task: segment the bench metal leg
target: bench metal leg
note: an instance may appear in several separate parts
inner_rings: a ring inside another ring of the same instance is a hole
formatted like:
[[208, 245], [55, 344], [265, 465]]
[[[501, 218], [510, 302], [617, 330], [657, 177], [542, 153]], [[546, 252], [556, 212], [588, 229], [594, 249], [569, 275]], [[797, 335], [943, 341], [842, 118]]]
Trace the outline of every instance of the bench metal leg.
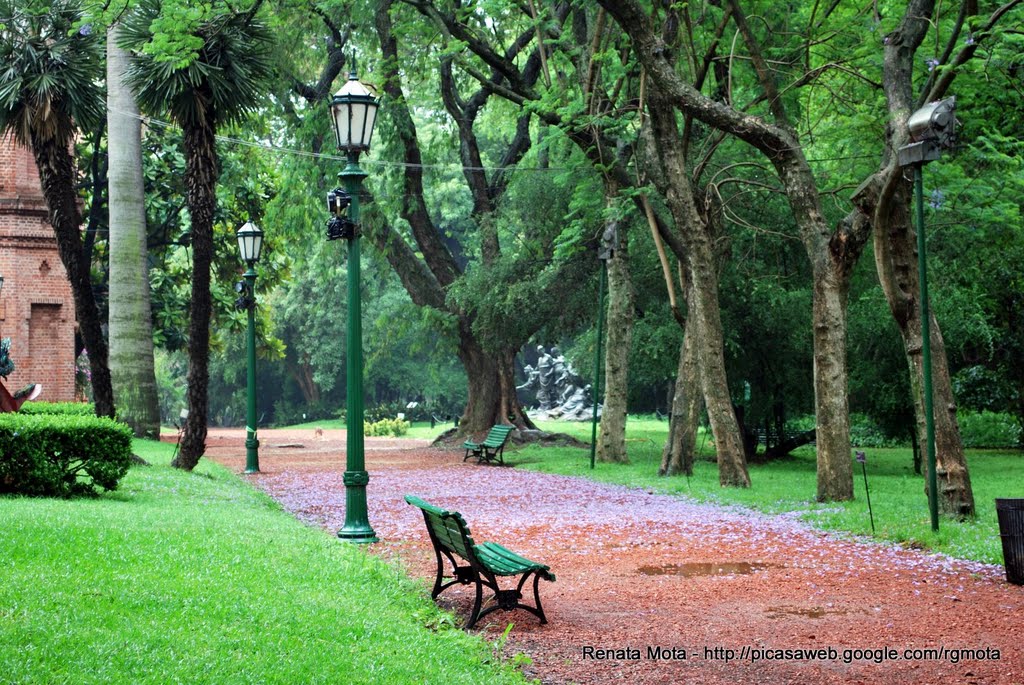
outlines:
[[[457, 564], [453, 556], [443, 549], [439, 551], [435, 547], [435, 554], [438, 566], [434, 586], [431, 594], [432, 599], [436, 599], [443, 590], [456, 584], [468, 584], [474, 582], [476, 577], [476, 571], [470, 566], [461, 566]], [[444, 566], [442, 558], [442, 553], [447, 557], [453, 568], [452, 580], [446, 583], [443, 582], [444, 576]]]
[[468, 619], [465, 625], [465, 629], [469, 629], [473, 628], [477, 621], [487, 612], [481, 613], [483, 583], [481, 581], [479, 575], [477, 575], [476, 582], [474, 606]]
[[[522, 576], [515, 590], [500, 590], [494, 585], [494, 604], [480, 611], [480, 594], [484, 582], [477, 584], [477, 600], [472, 614], [465, 627], [468, 629], [473, 627], [484, 616], [498, 610], [510, 611], [516, 609], [522, 609], [533, 614], [539, 618], [542, 625], [548, 623], [543, 610], [539, 596], [539, 585], [540, 575], [534, 571], [529, 571]], [[522, 603], [522, 588], [532, 574], [534, 579], [533, 586], [535, 601], [535, 606], [530, 606]]]
[[[540, 619], [541, 624], [547, 624], [547, 620], [542, 607], [539, 595], [539, 584], [540, 576], [538, 573], [534, 573], [534, 579], [533, 586], [535, 599], [536, 613]], [[523, 585], [521, 580], [520, 587]], [[522, 579], [525, 581], [526, 576]]]

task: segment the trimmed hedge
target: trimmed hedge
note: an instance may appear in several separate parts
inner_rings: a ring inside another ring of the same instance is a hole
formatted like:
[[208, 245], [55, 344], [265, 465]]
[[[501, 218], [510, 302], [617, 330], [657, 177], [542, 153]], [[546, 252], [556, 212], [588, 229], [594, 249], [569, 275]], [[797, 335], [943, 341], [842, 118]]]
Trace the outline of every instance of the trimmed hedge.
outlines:
[[43, 414], [53, 414], [83, 416], [95, 415], [95, 409], [93, 403], [79, 402], [55, 402], [33, 401], [27, 402], [20, 409], [19, 413], [24, 414], [38, 415]]
[[33, 496], [48, 496], [65, 497], [97, 494], [97, 487], [112, 491], [130, 468], [132, 431], [128, 426], [109, 419], [92, 416], [27, 414], [19, 413], [0, 413], [0, 493], [12, 493]]

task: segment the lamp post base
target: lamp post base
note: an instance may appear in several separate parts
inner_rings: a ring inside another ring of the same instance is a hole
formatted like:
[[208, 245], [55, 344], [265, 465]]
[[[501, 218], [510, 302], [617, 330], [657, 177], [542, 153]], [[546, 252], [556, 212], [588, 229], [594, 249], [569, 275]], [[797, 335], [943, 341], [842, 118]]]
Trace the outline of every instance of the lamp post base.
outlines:
[[343, 480], [346, 490], [346, 504], [345, 523], [337, 535], [341, 539], [358, 544], [374, 543], [379, 541], [368, 520], [368, 511], [366, 495], [366, 487], [369, 481], [369, 475], [364, 469], [354, 471], [346, 471], [343, 476]]
[[258, 453], [259, 441], [254, 436], [246, 440], [246, 453], [247, 455], [245, 473], [247, 474], [260, 473], [258, 458]]
[[379, 542], [379, 538], [375, 534], [375, 533], [368, 523], [363, 526], [345, 526], [337, 534], [337, 538], [356, 544], [369, 544]]

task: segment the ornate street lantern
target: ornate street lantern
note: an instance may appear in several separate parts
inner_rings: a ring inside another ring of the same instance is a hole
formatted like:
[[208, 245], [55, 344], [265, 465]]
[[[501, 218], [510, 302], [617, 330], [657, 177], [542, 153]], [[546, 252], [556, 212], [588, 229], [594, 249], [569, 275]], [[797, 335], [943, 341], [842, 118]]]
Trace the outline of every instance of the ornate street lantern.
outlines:
[[246, 222], [237, 233], [237, 237], [240, 254], [243, 261], [250, 266], [254, 265], [260, 258], [264, 233], [254, 224], [250, 222]]
[[332, 115], [338, 149], [348, 153], [357, 153], [369, 150], [379, 104], [379, 99], [372, 88], [359, 81], [355, 69], [355, 59], [346, 84], [334, 95], [331, 104]]

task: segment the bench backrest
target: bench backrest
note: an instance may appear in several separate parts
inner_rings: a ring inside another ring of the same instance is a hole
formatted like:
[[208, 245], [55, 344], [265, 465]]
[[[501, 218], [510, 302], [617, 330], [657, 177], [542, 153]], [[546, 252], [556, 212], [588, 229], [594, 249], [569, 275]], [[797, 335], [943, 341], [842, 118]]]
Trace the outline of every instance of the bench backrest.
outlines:
[[405, 495], [405, 502], [422, 509], [429, 533], [434, 543], [445, 549], [460, 556], [468, 561], [472, 561], [476, 559], [473, 549], [475, 543], [472, 538], [468, 525], [460, 513], [441, 509], [430, 504], [421, 499], [411, 495]]
[[508, 425], [498, 424], [491, 428], [484, 442], [489, 446], [500, 446], [507, 438], [509, 434], [513, 431], [513, 427]]

